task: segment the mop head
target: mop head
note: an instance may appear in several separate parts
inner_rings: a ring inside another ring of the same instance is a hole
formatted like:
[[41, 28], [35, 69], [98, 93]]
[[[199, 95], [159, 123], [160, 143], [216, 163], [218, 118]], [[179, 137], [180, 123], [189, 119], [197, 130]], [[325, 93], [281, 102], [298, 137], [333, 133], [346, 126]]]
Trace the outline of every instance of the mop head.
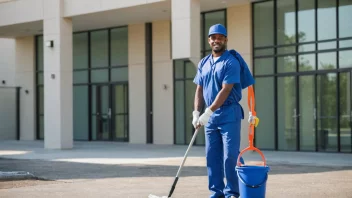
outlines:
[[150, 198], [169, 198], [166, 196], [160, 196], [162, 197], [154, 195], [151, 194], [147, 197]]

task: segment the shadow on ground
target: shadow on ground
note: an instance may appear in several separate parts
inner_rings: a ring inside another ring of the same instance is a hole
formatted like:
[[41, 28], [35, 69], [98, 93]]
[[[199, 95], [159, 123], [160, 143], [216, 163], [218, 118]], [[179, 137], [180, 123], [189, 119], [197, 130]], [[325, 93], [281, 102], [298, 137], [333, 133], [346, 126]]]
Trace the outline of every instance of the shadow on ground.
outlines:
[[[179, 167], [177, 166], [149, 165], [130, 164], [126, 165], [116, 165], [96, 164], [69, 162], [59, 162], [39, 160], [31, 160], [9, 159], [0, 158], [0, 171], [27, 171], [35, 175], [36, 177], [47, 180], [61, 180], [84, 179], [101, 179], [106, 178], [135, 177], [174, 177], [176, 174]], [[288, 165], [282, 164], [269, 165], [271, 170], [269, 173], [270, 175], [279, 174], [293, 174], [316, 173], [337, 171], [346, 170], [352, 170], [352, 167], [326, 167]], [[206, 167], [205, 166], [185, 166], [182, 170], [181, 177], [200, 176], [207, 176]]]

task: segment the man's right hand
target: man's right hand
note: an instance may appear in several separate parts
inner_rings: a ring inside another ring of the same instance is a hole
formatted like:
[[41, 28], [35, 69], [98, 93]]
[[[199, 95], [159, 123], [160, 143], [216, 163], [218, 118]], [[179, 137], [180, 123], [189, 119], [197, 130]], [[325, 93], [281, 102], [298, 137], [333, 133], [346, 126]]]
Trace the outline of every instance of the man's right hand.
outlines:
[[198, 111], [193, 111], [192, 116], [193, 114], [192, 126], [193, 124], [194, 128], [197, 128], [197, 124], [199, 119], [200, 112]]

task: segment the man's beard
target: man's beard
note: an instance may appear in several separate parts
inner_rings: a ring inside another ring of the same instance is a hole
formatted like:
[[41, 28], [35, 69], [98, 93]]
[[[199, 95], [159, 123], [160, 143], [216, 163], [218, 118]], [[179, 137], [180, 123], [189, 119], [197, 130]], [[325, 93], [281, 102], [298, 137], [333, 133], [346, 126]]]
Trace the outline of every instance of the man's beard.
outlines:
[[218, 49], [214, 49], [214, 46], [213, 48], [213, 52], [218, 53], [225, 51], [226, 46], [225, 45], [221, 45]]

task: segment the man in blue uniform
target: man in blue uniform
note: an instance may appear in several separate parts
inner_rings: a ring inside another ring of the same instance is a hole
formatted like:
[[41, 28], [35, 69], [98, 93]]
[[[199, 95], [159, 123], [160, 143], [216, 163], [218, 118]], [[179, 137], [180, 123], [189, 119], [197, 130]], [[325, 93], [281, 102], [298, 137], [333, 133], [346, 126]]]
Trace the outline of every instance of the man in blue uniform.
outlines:
[[[209, 28], [208, 42], [212, 50], [212, 54], [205, 57], [199, 62], [197, 73], [193, 81], [197, 85], [194, 102], [193, 120], [192, 123], [195, 128], [205, 127], [206, 158], [208, 175], [208, 187], [211, 192], [211, 198], [239, 198], [239, 191], [237, 174], [235, 169], [240, 147], [240, 137], [241, 121], [244, 117], [243, 110], [239, 103], [242, 97], [241, 76], [241, 67], [239, 61], [226, 49], [227, 41], [227, 32], [225, 27], [219, 23]], [[205, 112], [200, 116], [200, 112], [203, 106], [203, 98], [206, 106]], [[226, 186], [223, 178], [226, 177]]]

